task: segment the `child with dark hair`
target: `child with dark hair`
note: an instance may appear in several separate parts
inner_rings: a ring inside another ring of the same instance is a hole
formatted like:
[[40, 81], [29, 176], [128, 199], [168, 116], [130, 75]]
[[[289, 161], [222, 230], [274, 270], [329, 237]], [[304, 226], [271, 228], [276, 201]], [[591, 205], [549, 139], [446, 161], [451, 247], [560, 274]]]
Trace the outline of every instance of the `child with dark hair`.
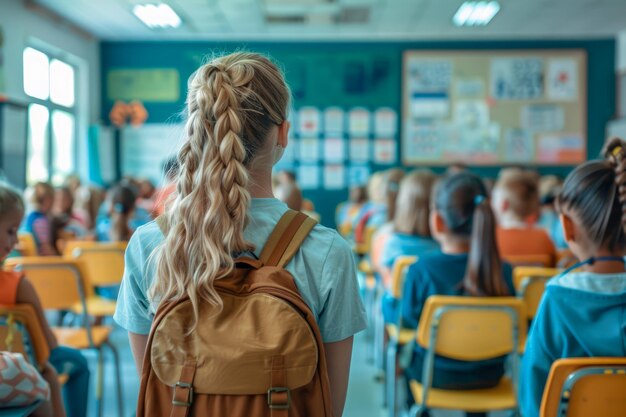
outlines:
[[[432, 295], [473, 296], [489, 297], [514, 295], [511, 266], [502, 262], [498, 253], [495, 236], [495, 219], [488, 200], [486, 187], [478, 176], [465, 172], [446, 177], [436, 185], [430, 215], [430, 229], [433, 237], [440, 243], [441, 251], [423, 255], [408, 271], [403, 292], [402, 309], [402, 326], [410, 328], [417, 328], [423, 307], [428, 297]], [[438, 356], [435, 360], [433, 383], [434, 388], [453, 389], [475, 389], [495, 387], [504, 374], [505, 357], [477, 362], [467, 362]], [[421, 381], [425, 350], [416, 344], [411, 364], [407, 371], [408, 378]], [[481, 413], [468, 414], [475, 416], [485, 415]]]
[[626, 251], [626, 142], [615, 138], [608, 144], [603, 153], [606, 159], [590, 161], [576, 168], [567, 178], [557, 198], [557, 205], [567, 244], [577, 259], [582, 261], [548, 283], [528, 338], [522, 367], [519, 399], [524, 417], [537, 417], [544, 389], [552, 363], [559, 358], [576, 357], [626, 357], [626, 271], [624, 255]]

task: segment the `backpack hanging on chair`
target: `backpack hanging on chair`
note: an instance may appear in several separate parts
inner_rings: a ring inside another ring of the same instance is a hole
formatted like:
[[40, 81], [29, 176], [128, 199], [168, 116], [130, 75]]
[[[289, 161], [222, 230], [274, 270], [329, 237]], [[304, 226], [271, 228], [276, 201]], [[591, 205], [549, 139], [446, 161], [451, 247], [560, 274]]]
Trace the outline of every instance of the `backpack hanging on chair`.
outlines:
[[249, 417], [288, 417], [333, 417], [324, 346], [314, 315], [297, 290], [293, 277], [284, 267], [296, 253], [316, 222], [302, 213], [288, 211], [281, 219], [270, 236], [258, 260], [245, 257], [235, 259], [235, 270], [228, 276], [213, 283], [223, 302], [221, 310], [200, 299], [197, 328], [188, 335], [193, 318], [193, 310], [188, 298], [159, 306], [149, 335], [143, 367], [137, 412], [137, 417]]

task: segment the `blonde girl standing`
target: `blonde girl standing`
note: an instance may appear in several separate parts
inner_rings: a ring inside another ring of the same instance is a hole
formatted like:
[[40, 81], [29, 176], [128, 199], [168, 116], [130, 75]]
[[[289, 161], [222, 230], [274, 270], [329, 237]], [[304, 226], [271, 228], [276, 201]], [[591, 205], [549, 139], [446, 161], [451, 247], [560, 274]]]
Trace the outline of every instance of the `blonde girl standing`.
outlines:
[[[215, 59], [200, 67], [190, 79], [187, 100], [188, 116], [186, 138], [178, 156], [180, 169], [176, 184], [176, 197], [165, 213], [170, 231], [164, 237], [155, 221], [137, 229], [130, 241], [126, 256], [126, 268], [115, 316], [117, 322], [128, 331], [137, 366], [140, 371], [154, 312], [159, 303], [189, 296], [197, 313], [197, 306], [200, 298], [214, 305], [221, 305], [213, 283], [233, 270], [233, 257], [243, 253], [258, 256], [269, 235], [288, 207], [273, 197], [271, 185], [272, 165], [278, 161], [287, 145], [289, 92], [281, 73], [273, 63], [261, 55], [249, 53], [235, 53]], [[286, 268], [293, 276], [300, 293], [316, 317], [325, 346], [335, 417], [341, 417], [346, 394], [353, 335], [365, 327], [365, 314], [359, 297], [354, 264], [349, 246], [334, 230], [317, 225]]]

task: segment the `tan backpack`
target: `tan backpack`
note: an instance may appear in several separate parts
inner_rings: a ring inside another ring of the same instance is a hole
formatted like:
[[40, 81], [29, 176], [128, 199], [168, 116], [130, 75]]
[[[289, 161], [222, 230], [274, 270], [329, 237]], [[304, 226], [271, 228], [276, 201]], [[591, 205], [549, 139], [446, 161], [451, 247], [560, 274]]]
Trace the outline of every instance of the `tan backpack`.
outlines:
[[291, 274], [284, 269], [316, 223], [301, 212], [288, 211], [281, 219], [270, 236], [258, 260], [247, 258], [236, 258], [236, 268], [228, 277], [215, 281], [215, 287], [224, 304], [221, 311], [205, 302], [199, 304], [199, 322], [193, 333], [187, 334], [193, 315], [189, 298], [160, 305], [153, 322], [145, 353], [137, 413], [137, 417], [245, 417], [325, 417], [333, 417], [324, 346], [314, 315], [298, 292]]

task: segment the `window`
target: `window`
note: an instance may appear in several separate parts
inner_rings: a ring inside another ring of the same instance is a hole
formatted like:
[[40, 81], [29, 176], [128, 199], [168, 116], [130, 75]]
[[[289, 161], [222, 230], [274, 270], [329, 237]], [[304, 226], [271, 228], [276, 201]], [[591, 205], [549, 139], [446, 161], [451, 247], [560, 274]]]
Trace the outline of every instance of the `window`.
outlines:
[[50, 181], [55, 185], [63, 182], [64, 178], [75, 170], [76, 128], [77, 109], [76, 104], [76, 72], [73, 66], [57, 57], [27, 46], [23, 52], [24, 74], [24, 91], [32, 99], [29, 108], [29, 122], [27, 176], [27, 182], [31, 184], [40, 181]]

